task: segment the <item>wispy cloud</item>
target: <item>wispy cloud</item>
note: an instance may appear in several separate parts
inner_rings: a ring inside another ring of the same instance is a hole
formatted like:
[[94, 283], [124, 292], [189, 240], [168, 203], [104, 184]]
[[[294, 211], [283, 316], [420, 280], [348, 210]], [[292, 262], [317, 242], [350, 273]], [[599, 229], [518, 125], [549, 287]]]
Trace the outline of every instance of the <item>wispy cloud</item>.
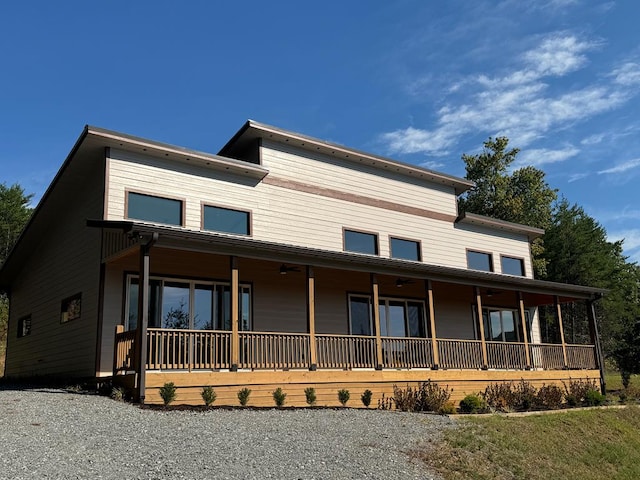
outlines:
[[445, 164], [441, 162], [435, 161], [428, 161], [421, 163], [420, 166], [429, 169], [435, 170], [444, 166], [445, 166]]
[[[473, 74], [458, 82], [455, 94], [443, 92], [454, 99], [446, 102], [436, 113], [436, 120], [433, 128], [418, 128], [414, 126], [382, 134], [381, 139], [392, 153], [408, 154], [421, 152], [434, 156], [444, 155], [466, 135], [480, 133], [508, 136], [514, 145], [525, 147], [554, 129], [562, 128], [620, 106], [637, 93], [634, 87], [638, 71], [632, 62], [627, 62], [613, 70], [609, 76], [563, 93], [557, 93], [547, 84], [547, 79], [565, 76], [582, 68], [590, 62], [586, 53], [600, 47], [601, 42], [594, 40], [586, 40], [566, 32], [556, 32], [541, 39], [536, 46], [523, 53], [520, 58], [520, 67], [496, 76]], [[571, 150], [562, 149], [545, 163], [561, 161], [578, 153]], [[587, 141], [596, 142], [594, 137]]]
[[535, 166], [540, 166], [546, 164], [561, 162], [577, 155], [580, 151], [579, 149], [573, 146], [568, 146], [562, 149], [537, 149], [523, 150], [514, 164], [514, 168], [530, 165]]
[[640, 166], [640, 158], [636, 159], [630, 160], [607, 169], [601, 170], [597, 172], [599, 175], [604, 174], [613, 174], [622, 173], [636, 168]]
[[572, 174], [569, 176], [568, 183], [572, 183], [579, 180], [583, 179], [589, 176], [589, 173], [585, 172], [581, 173]]

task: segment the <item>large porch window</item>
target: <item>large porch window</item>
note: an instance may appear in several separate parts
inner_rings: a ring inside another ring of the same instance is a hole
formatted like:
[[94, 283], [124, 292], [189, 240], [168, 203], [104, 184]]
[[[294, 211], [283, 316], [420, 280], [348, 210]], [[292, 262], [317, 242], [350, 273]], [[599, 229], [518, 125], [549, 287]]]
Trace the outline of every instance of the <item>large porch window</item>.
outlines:
[[[382, 337], [405, 337], [428, 338], [428, 333], [426, 322], [424, 301], [418, 300], [380, 297], [379, 302], [380, 328]], [[371, 308], [371, 297], [367, 295], [357, 295], [351, 294], [349, 300], [350, 334], [355, 335], [362, 335], [369, 336], [374, 333]]]
[[[496, 308], [482, 308], [485, 339], [488, 341], [501, 342], [524, 342], [524, 338], [521, 326], [522, 324], [518, 310], [514, 309]], [[525, 310], [525, 319], [528, 331], [526, 332], [528, 340], [530, 341], [530, 332], [531, 328], [529, 311]], [[480, 335], [476, 333], [476, 339]], [[474, 308], [474, 318], [476, 317]]]
[[[149, 283], [149, 327], [154, 328], [209, 330], [231, 330], [231, 300], [230, 283], [157, 277], [151, 277]], [[137, 327], [138, 319], [138, 276], [130, 274], [127, 278], [127, 288], [125, 328], [130, 331]], [[239, 330], [250, 330], [252, 326], [251, 311], [251, 286], [247, 284], [239, 284]]]

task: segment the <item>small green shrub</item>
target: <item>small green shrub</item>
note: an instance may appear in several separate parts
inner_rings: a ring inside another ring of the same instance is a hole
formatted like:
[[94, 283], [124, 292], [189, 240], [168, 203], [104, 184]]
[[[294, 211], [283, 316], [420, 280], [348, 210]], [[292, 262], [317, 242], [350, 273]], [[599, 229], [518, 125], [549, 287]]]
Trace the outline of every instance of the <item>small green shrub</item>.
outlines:
[[371, 390], [367, 389], [366, 389], [361, 396], [361, 400], [364, 406], [368, 408], [370, 406], [373, 394]]
[[342, 389], [337, 391], [339, 401], [343, 407], [346, 406], [346, 405], [350, 398], [350, 394], [348, 390], [344, 389]]
[[460, 402], [460, 408], [461, 412], [470, 414], [479, 413], [483, 413], [487, 408], [487, 404], [485, 400], [478, 394], [469, 394], [463, 398]]
[[587, 406], [599, 406], [604, 404], [607, 398], [599, 390], [593, 389], [588, 391], [585, 395], [584, 404]]
[[278, 387], [272, 394], [275, 403], [277, 407], [281, 407], [284, 405], [287, 394], [283, 392], [282, 388]]
[[166, 382], [163, 386], [159, 388], [159, 393], [163, 401], [165, 406], [167, 406], [173, 402], [176, 398], [176, 392], [177, 388], [173, 382]]
[[536, 394], [535, 403], [536, 408], [547, 410], [553, 410], [561, 408], [564, 397], [562, 389], [555, 384], [547, 385], [543, 385]]
[[248, 402], [251, 391], [249, 388], [245, 387], [238, 391], [237, 395], [239, 402], [241, 406], [246, 406]]
[[110, 395], [109, 395], [111, 399], [118, 401], [124, 401], [125, 393], [124, 394], [124, 389], [121, 387], [112, 387]]
[[315, 389], [312, 387], [306, 387], [304, 391], [305, 395], [306, 403], [311, 406], [315, 405], [317, 399]]
[[451, 401], [447, 401], [438, 411], [437, 413], [441, 415], [448, 415], [457, 413], [456, 408], [453, 402]]
[[210, 386], [205, 386], [202, 391], [201, 394], [202, 398], [205, 403], [206, 406], [209, 407], [214, 403], [217, 397], [217, 393], [216, 395], [214, 388]]
[[585, 404], [587, 393], [592, 390], [599, 390], [596, 384], [595, 380], [576, 380], [570, 379], [568, 385], [563, 382], [565, 393], [565, 398], [568, 405], [573, 407]]

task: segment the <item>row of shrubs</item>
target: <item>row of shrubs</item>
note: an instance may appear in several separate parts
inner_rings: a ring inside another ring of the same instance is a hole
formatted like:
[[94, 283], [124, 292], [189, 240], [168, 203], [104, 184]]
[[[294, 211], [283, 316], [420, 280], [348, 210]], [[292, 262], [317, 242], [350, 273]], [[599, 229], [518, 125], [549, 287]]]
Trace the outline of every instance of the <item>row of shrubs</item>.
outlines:
[[[458, 410], [450, 399], [452, 390], [447, 387], [443, 388], [429, 380], [414, 387], [408, 386], [404, 389], [393, 385], [393, 396], [380, 398], [377, 405], [378, 409], [387, 410], [394, 409], [413, 412], [433, 412], [443, 414], [449, 414], [458, 412], [467, 413], [504, 412], [539, 410], [550, 410], [568, 407], [602, 405], [606, 399], [600, 392], [595, 381], [571, 380], [567, 384], [563, 381], [563, 388], [553, 384], [537, 388], [525, 381], [489, 384], [483, 392], [468, 395], [460, 401]], [[164, 405], [170, 405], [177, 398], [177, 388], [173, 382], [168, 382], [158, 389]], [[205, 405], [209, 407], [214, 404], [217, 395], [213, 387], [205, 386], [200, 393]], [[287, 395], [279, 386], [272, 394], [273, 401], [277, 407], [284, 407]], [[237, 392], [239, 405], [246, 406], [249, 400], [251, 389], [244, 387]], [[304, 390], [306, 403], [311, 406], [316, 404], [317, 397], [314, 387], [309, 387]], [[351, 397], [349, 390], [343, 389], [337, 391], [338, 400], [342, 406], [346, 406]], [[374, 393], [367, 389], [361, 394], [360, 399], [364, 407], [369, 407]], [[114, 391], [114, 398], [120, 399], [118, 393]]]
[[[168, 382], [159, 388], [159, 393], [165, 406], [169, 405], [177, 398], [177, 388], [173, 382]], [[201, 396], [206, 406], [208, 407], [212, 406], [218, 396], [212, 386], [204, 386], [201, 392]], [[285, 405], [287, 394], [279, 387], [272, 392], [272, 397], [276, 406], [281, 407]], [[241, 406], [246, 406], [252, 391], [248, 388], [244, 387], [237, 392], [238, 401]], [[315, 405], [317, 398], [314, 387], [309, 387], [304, 390], [306, 403], [311, 406]], [[350, 390], [342, 389], [337, 391], [337, 397], [342, 406], [346, 406], [350, 398]], [[372, 399], [373, 393], [367, 389], [362, 394], [360, 398], [365, 407], [369, 407]]]

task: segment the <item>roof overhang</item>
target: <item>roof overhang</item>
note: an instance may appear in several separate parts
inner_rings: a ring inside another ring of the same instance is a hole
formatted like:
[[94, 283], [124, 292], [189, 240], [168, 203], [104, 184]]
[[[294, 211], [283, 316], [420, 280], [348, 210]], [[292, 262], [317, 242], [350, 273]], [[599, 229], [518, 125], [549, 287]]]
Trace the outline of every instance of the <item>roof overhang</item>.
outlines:
[[117, 221], [87, 220], [87, 226], [120, 230], [133, 236], [145, 237], [157, 233], [158, 239], [156, 245], [162, 247], [193, 250], [289, 263], [305, 264], [311, 266], [331, 268], [417, 278], [496, 289], [527, 292], [531, 294], [562, 297], [566, 299], [597, 299], [607, 292], [605, 289], [537, 280], [529, 278], [455, 268], [417, 262], [344, 252], [337, 252], [277, 243], [208, 232], [193, 231], [182, 228], [165, 226], [129, 221]]
[[456, 219], [456, 223], [467, 224], [489, 228], [527, 236], [530, 242], [531, 241], [545, 234], [545, 230], [511, 222], [501, 220], [481, 215], [464, 212]]
[[365, 164], [383, 170], [399, 173], [406, 176], [452, 187], [457, 195], [463, 193], [475, 185], [472, 181], [412, 165], [322, 140], [257, 122], [249, 119], [244, 125], [227, 143], [219, 152], [219, 155], [234, 157], [244, 152], [249, 145], [260, 139], [266, 139], [334, 157], [357, 164]]

